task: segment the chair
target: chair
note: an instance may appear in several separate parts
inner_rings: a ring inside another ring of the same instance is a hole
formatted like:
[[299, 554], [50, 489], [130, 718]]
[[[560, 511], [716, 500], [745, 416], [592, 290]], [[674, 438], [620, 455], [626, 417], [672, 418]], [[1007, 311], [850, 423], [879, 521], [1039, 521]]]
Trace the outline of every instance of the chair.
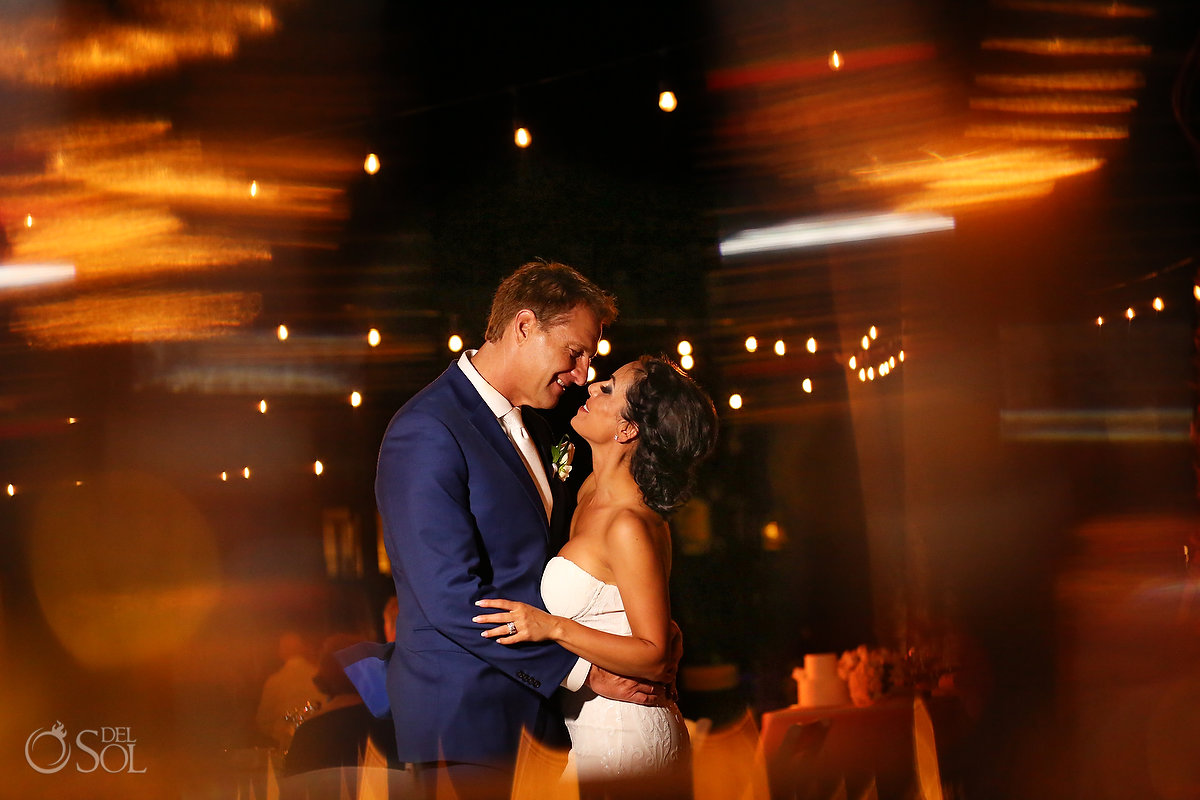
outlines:
[[832, 724], [828, 718], [814, 721], [793, 724], [786, 731], [780, 745], [767, 765], [770, 793], [773, 800], [804, 800], [827, 797], [828, 793], [820, 786], [822, 782], [814, 768], [817, 756]]
[[764, 758], [758, 743], [758, 727], [748, 709], [737, 722], [728, 727], [709, 732], [693, 750], [693, 783], [695, 800], [769, 800], [769, 790]]

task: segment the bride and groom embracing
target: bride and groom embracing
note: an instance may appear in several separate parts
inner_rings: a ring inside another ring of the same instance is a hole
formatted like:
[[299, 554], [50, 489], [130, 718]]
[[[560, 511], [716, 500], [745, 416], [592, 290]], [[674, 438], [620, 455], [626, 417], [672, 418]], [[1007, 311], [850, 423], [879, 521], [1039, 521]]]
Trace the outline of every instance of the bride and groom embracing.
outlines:
[[570, 385], [583, 385], [604, 326], [617, 315], [613, 298], [563, 264], [532, 262], [504, 279], [494, 297], [484, 345], [462, 357], [395, 414], [382, 441], [375, 489], [400, 605], [394, 652], [387, 664], [387, 685], [400, 759], [413, 764], [418, 786], [432, 798], [440, 781], [449, 781], [458, 797], [508, 797], [522, 730], [548, 745], [566, 747], [583, 795], [652, 785], [686, 795], [690, 788], [690, 748], [683, 718], [662, 684], [671, 682], [679, 658], [678, 637], [669, 610], [670, 535], [663, 516], [686, 500], [694, 466], [713, 449], [717, 418], [711, 400], [689, 377], [665, 359], [644, 357], [589, 385], [587, 400], [570, 422], [575, 436], [589, 442], [594, 469], [574, 498], [568, 496], [559, 463], [552, 463], [549, 425], [521, 407], [552, 409]]

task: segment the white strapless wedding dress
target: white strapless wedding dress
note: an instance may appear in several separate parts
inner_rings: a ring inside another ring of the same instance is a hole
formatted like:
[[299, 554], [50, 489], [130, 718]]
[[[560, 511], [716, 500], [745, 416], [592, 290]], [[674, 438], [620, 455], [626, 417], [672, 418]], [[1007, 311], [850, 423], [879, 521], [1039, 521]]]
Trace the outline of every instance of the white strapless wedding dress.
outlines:
[[[649, 707], [611, 700], [597, 695], [586, 687], [577, 692], [559, 692], [571, 741], [569, 763], [573, 763], [580, 781], [616, 781], [690, 770], [690, 745], [683, 717], [674, 703], [664, 707]], [[548, 610], [555, 615], [568, 617], [589, 627], [618, 635], [631, 636], [631, 631], [617, 585], [602, 582], [568, 559], [557, 555], [546, 565], [541, 584], [542, 598]]]

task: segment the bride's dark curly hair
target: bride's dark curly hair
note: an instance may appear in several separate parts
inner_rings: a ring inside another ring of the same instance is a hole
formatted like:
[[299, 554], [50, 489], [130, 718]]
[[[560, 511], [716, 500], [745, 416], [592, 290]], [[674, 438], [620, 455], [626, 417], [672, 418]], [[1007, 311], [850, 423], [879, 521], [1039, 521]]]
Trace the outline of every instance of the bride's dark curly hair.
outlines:
[[692, 379], [671, 361], [662, 357], [644, 356], [637, 361], [640, 376], [627, 390], [623, 418], [637, 425], [639, 433], [631, 460], [631, 473], [642, 493], [646, 504], [661, 515], [666, 515], [683, 505], [691, 495], [696, 465], [712, 452], [717, 436], [717, 415], [711, 399]]

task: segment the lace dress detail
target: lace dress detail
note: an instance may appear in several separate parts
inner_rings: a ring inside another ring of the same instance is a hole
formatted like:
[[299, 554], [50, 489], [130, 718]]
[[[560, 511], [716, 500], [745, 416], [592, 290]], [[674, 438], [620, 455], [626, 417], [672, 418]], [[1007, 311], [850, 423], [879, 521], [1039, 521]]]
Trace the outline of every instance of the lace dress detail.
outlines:
[[[570, 758], [581, 781], [612, 781], [658, 774], [687, 768], [690, 749], [687, 731], [682, 716], [674, 703], [664, 707], [647, 707], [600, 697], [586, 687], [577, 692], [560, 692], [565, 719], [572, 743]], [[551, 613], [570, 618], [592, 628], [629, 637], [631, 632], [618, 587], [599, 580], [568, 559], [557, 555], [546, 565], [541, 586], [542, 599]]]

